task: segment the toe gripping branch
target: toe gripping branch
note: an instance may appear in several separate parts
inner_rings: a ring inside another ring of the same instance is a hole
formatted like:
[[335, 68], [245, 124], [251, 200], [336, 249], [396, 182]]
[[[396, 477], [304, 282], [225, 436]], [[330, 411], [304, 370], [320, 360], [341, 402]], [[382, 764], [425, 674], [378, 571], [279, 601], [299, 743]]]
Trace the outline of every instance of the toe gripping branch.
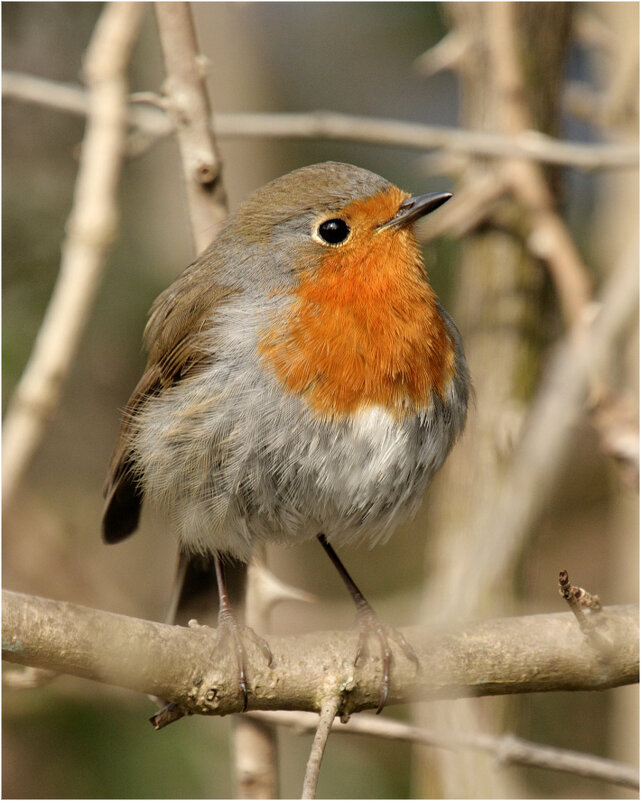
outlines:
[[342, 578], [356, 606], [359, 637], [356, 655], [354, 664], [357, 665], [367, 652], [367, 640], [369, 636], [375, 636], [379, 643], [382, 662], [382, 675], [380, 689], [380, 696], [376, 714], [380, 714], [386, 704], [389, 695], [391, 668], [394, 656], [390, 641], [394, 642], [400, 647], [407, 659], [414, 663], [418, 672], [420, 666], [418, 657], [414, 649], [401, 633], [395, 629], [382, 623], [351, 577], [334, 550], [327, 540], [324, 534], [319, 534], [317, 538]]

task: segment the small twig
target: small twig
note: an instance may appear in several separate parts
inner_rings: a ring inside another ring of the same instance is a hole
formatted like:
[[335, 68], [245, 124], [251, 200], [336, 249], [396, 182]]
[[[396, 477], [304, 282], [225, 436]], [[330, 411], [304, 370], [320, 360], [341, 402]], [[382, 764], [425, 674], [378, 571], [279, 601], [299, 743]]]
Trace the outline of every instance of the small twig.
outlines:
[[[613, 646], [611, 641], [602, 635], [598, 628], [599, 617], [595, 615], [603, 610], [602, 609], [599, 596], [591, 594], [583, 588], [572, 586], [570, 582], [568, 572], [564, 570], [559, 573], [558, 581], [560, 594], [567, 602], [588, 642], [602, 655], [607, 656], [611, 654]], [[590, 609], [593, 616], [588, 618], [584, 612], [584, 608]]]
[[[526, 243], [533, 255], [543, 260], [556, 287], [560, 307], [568, 328], [577, 335], [584, 335], [589, 321], [589, 310], [593, 295], [589, 270], [581, 257], [565, 222], [558, 213], [541, 165], [525, 159], [506, 159], [499, 170], [501, 177], [511, 189], [516, 199], [526, 212], [529, 232]], [[517, 28], [514, 3], [493, 3], [491, 7], [492, 22], [490, 42], [500, 89], [505, 97], [504, 125], [505, 133], [518, 135], [532, 127], [531, 113], [525, 99], [524, 83], [517, 53]], [[596, 429], [605, 451], [619, 447], [623, 464], [630, 465], [630, 453], [634, 470], [634, 456], [639, 446], [630, 445], [630, 436], [623, 439], [610, 436], [607, 426], [602, 425]], [[590, 390], [594, 393], [599, 385], [593, 373], [589, 378]]]
[[425, 220], [420, 226], [418, 234], [423, 243], [430, 241], [440, 236], [446, 235], [454, 237], [461, 237], [473, 230], [483, 222], [492, 216], [497, 204], [506, 193], [507, 186], [495, 173], [484, 173], [466, 182], [456, 193], [452, 201], [445, 206], [439, 214]]
[[158, 731], [183, 717], [187, 714], [177, 703], [169, 703], [149, 718], [149, 721], [157, 732]]
[[322, 703], [316, 731], [306, 769], [303, 786], [302, 799], [315, 799], [321, 763], [324, 752], [340, 702], [340, 695], [336, 694], [324, 699]]
[[588, 591], [582, 588], [573, 586], [570, 583], [568, 572], [564, 570], [559, 573], [559, 591], [563, 598], [567, 600], [575, 614], [580, 611], [585, 621], [586, 619], [579, 607], [585, 607], [590, 609], [594, 612], [601, 612], [602, 608], [599, 595], [591, 595]]
[[444, 35], [437, 43], [414, 60], [414, 68], [425, 77], [431, 77], [442, 71], [456, 69], [464, 57], [471, 44], [469, 36], [461, 30], [453, 29]]
[[486, 597], [509, 574], [529, 532], [553, 486], [558, 469], [571, 442], [572, 431], [582, 418], [591, 378], [611, 356], [625, 331], [635, 322], [638, 309], [638, 253], [636, 249], [625, 254], [608, 279], [599, 298], [599, 313], [590, 324], [585, 341], [568, 335], [551, 356], [539, 389], [531, 404], [523, 429], [523, 434], [504, 473], [506, 477], [486, 499], [484, 507], [468, 527], [473, 549], [465, 563], [459, 564], [455, 575], [444, 578], [434, 577], [432, 585], [435, 596], [440, 598], [440, 613], [444, 620], [455, 610], [457, 618], [464, 618], [478, 608], [479, 599]]
[[[218, 138], [270, 138], [325, 139], [363, 142], [379, 146], [414, 149], [422, 151], [441, 150], [477, 157], [512, 158], [526, 158], [536, 162], [559, 165], [587, 171], [597, 170], [638, 169], [639, 153], [637, 146], [612, 143], [583, 144], [559, 140], [536, 131], [526, 130], [514, 136], [379, 118], [363, 117], [326, 111], [314, 111], [298, 113], [216, 113], [213, 122]], [[87, 113], [87, 96], [81, 88], [24, 74], [7, 71], [3, 75], [2, 96], [81, 115]], [[171, 122], [159, 107], [134, 105], [129, 107], [129, 122], [150, 140], [166, 137], [173, 131]]]
[[[246, 618], [248, 625], [259, 631], [266, 631], [265, 623], [269, 614], [276, 605], [284, 601], [296, 601], [304, 603], [313, 603], [317, 600], [315, 596], [299, 588], [284, 582], [268, 569], [264, 560], [255, 553], [248, 567], [248, 585], [246, 605]], [[256, 609], [260, 611], [256, 620]]]
[[[545, 261], [556, 287], [562, 312], [569, 328], [584, 325], [583, 312], [591, 296], [589, 274], [563, 221], [556, 212], [553, 199], [541, 165], [525, 159], [508, 159], [501, 167], [502, 177], [512, 189], [516, 198], [528, 213], [529, 234], [527, 243], [534, 255]], [[494, 62], [498, 88], [503, 97], [503, 133], [515, 136], [533, 128], [533, 124], [518, 55], [516, 9], [512, 3], [496, 3], [489, 6], [490, 53]]]
[[127, 97], [126, 66], [136, 40], [145, 4], [116, 2], [105, 5], [86, 54], [84, 73], [89, 90], [87, 94], [87, 128], [82, 147], [72, 209], [67, 223], [58, 278], [29, 360], [16, 389], [5, 418], [3, 442], [2, 479], [5, 504], [10, 501], [41, 439], [45, 426], [57, 408], [64, 383], [72, 364], [104, 268], [107, 252], [115, 237], [118, 217], [116, 195], [126, 133], [126, 113]]
[[[498, 736], [482, 733], [470, 733], [450, 730], [442, 731], [414, 726], [395, 720], [376, 717], [369, 715], [351, 716], [347, 724], [335, 720], [332, 725], [332, 733], [357, 734], [404, 741], [448, 750], [471, 749], [494, 754], [501, 764], [517, 764], [564, 772], [635, 789], [639, 788], [639, 774], [637, 769], [615, 761], [566, 749], [547, 747], [509, 735]], [[249, 712], [248, 716], [277, 725], [290, 727], [299, 734], [315, 730], [318, 717], [312, 712], [273, 712]]]

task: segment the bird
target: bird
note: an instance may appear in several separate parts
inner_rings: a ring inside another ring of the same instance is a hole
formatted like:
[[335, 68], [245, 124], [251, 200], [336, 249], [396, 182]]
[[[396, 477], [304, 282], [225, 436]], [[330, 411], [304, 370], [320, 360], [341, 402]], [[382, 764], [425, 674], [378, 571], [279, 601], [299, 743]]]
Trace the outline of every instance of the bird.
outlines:
[[138, 528], [143, 501], [151, 501], [170, 520], [178, 535], [182, 574], [199, 557], [213, 563], [219, 597], [218, 630], [222, 638], [230, 637], [237, 657], [239, 686], [245, 711], [249, 702], [244, 641], [253, 639], [270, 665], [273, 659], [267, 641], [238, 623], [228, 594], [226, 574], [230, 564], [246, 565], [256, 547], [270, 542], [287, 546], [316, 538], [336, 568], [355, 602], [359, 635], [356, 665], [370, 636], [379, 642], [382, 664], [379, 713], [387, 702], [394, 643], [419, 667], [415, 651], [400, 633], [380, 621], [338, 557], [336, 547], [362, 542], [372, 545], [385, 541], [399, 524], [415, 515], [432, 477], [439, 470], [465, 425], [471, 383], [460, 332], [439, 301], [426, 273], [413, 224], [452, 198], [450, 193], [409, 194], [375, 173], [353, 165], [332, 161], [301, 167], [257, 189], [228, 217], [214, 241], [153, 303], [144, 335], [148, 357], [146, 367], [124, 411], [106, 482], [102, 533], [105, 543], [121, 542]]

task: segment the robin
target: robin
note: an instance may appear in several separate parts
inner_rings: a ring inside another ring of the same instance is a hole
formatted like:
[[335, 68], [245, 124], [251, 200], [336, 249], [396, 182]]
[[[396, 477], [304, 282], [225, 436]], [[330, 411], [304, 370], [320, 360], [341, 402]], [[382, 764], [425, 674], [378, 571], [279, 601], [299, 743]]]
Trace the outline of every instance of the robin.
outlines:
[[153, 303], [145, 333], [148, 356], [146, 369], [126, 406], [107, 481], [102, 535], [108, 544], [122, 540], [137, 529], [143, 499], [149, 498], [173, 519], [183, 555], [207, 555], [213, 560], [219, 595], [219, 632], [234, 639], [244, 710], [248, 701], [243, 637], [256, 641], [271, 664], [269, 646], [250, 630], [239, 626], [232, 612], [225, 579], [225, 564], [230, 558], [246, 564], [258, 543], [291, 544], [316, 537], [338, 570], [355, 603], [360, 632], [356, 663], [370, 633], [378, 639], [383, 660], [379, 712], [389, 692], [392, 639], [414, 663], [415, 652], [399, 633], [380, 622], [337, 556], [333, 546], [364, 540], [372, 544], [385, 540], [399, 523], [414, 515], [430, 480], [443, 463], [465, 423], [470, 382], [459, 331], [428, 283], [412, 224], [450, 199], [448, 192], [411, 196], [376, 174], [348, 164], [329, 162], [297, 169], [257, 190], [228, 218], [215, 242]]

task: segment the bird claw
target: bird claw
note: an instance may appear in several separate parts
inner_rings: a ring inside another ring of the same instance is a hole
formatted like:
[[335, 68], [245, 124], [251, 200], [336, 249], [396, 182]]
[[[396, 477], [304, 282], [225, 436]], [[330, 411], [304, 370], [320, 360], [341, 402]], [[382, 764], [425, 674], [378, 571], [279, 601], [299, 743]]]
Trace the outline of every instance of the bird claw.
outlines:
[[231, 638], [236, 658], [238, 669], [238, 685], [243, 698], [242, 712], [248, 711], [248, 689], [245, 665], [246, 665], [246, 653], [243, 639], [251, 640], [261, 651], [267, 663], [268, 667], [272, 667], [273, 661], [273, 656], [267, 641], [258, 635], [254, 630], [247, 626], [239, 624], [230, 608], [225, 608], [220, 611], [218, 618], [218, 646]]
[[379, 642], [383, 667], [379, 703], [375, 714], [380, 714], [386, 704], [389, 693], [391, 666], [395, 657], [389, 641], [396, 643], [401, 649], [406, 658], [414, 664], [418, 672], [420, 665], [418, 657], [413, 647], [398, 630], [381, 622], [371, 606], [366, 603], [359, 605], [357, 619], [359, 630], [359, 638], [354, 665], [356, 666], [364, 655], [368, 652], [367, 640], [372, 635], [376, 636]]

